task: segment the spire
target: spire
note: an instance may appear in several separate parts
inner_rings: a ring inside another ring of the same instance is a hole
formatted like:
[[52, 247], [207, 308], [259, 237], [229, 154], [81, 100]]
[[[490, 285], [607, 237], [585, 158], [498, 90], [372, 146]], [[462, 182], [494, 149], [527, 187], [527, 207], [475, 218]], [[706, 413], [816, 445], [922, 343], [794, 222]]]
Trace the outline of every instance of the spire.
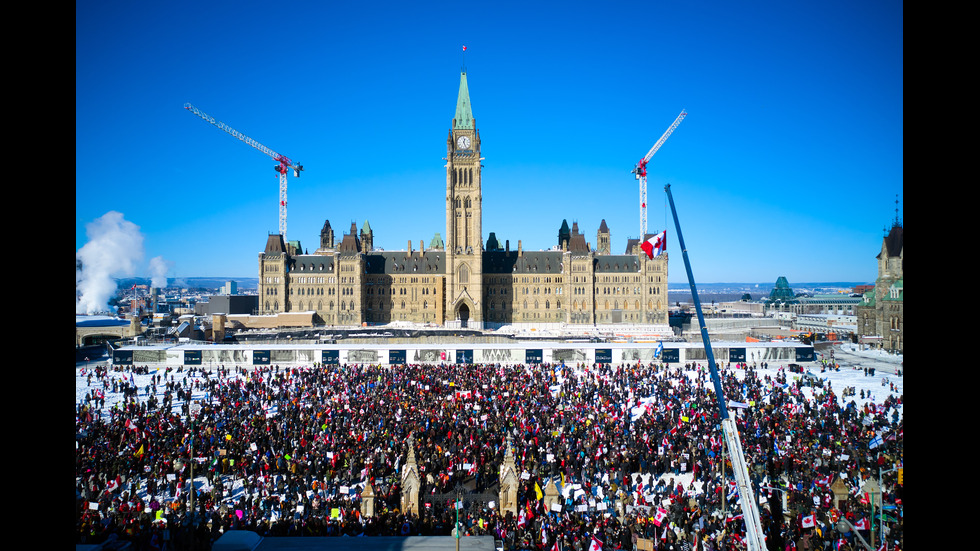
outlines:
[[466, 72], [461, 73], [460, 85], [457, 103], [454, 120], [454, 129], [474, 129], [474, 121], [471, 106], [466, 77]]
[[897, 227], [902, 226], [902, 222], [900, 216], [899, 201], [899, 197], [896, 193], [895, 205], [896, 203], [895, 214], [895, 218], [893, 223], [893, 227]]

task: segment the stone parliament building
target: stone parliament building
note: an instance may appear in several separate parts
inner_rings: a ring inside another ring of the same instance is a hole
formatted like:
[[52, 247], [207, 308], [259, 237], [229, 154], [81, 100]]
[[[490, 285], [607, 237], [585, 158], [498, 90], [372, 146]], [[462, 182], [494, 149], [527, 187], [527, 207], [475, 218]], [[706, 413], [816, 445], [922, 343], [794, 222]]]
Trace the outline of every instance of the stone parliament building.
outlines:
[[367, 221], [359, 231], [355, 224], [338, 240], [328, 220], [321, 230], [319, 248], [307, 255], [296, 241], [285, 242], [280, 234], [269, 235], [264, 251], [259, 254], [259, 290], [258, 315], [313, 311], [315, 321], [329, 325], [372, 325], [401, 321], [449, 327], [492, 328], [512, 324], [549, 324], [592, 325], [603, 324], [668, 325], [667, 253], [651, 260], [640, 248], [640, 239], [628, 239], [624, 255], [613, 254], [608, 227], [603, 219], [596, 236], [596, 249], [592, 249], [575, 222], [570, 229], [566, 220], [560, 225], [556, 247], [546, 251], [523, 251], [520, 240], [514, 250], [507, 241], [502, 246], [491, 231], [485, 244], [482, 231], [482, 175], [481, 138], [471, 108], [466, 73], [462, 71], [455, 114], [446, 144], [446, 214], [445, 241], [437, 232], [427, 247], [421, 241], [416, 251], [410, 239], [406, 251], [375, 251], [373, 233]]
[[891, 229], [883, 238], [881, 250], [877, 257], [877, 277], [873, 289], [865, 293], [861, 302], [856, 309], [857, 321], [857, 331], [861, 341], [894, 353], [904, 353], [904, 228], [897, 215]]

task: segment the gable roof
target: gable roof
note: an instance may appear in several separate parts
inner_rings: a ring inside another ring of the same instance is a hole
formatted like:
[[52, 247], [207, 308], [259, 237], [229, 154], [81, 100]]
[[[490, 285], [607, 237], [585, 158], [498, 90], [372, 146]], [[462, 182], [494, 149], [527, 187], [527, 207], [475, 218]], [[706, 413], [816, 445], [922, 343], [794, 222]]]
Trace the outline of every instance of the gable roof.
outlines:
[[[896, 257], [901, 255], [903, 247], [904, 237], [904, 229], [901, 225], [895, 224], [887, 236], [883, 239], [882, 253], [887, 254], [888, 257]], [[881, 253], [877, 256], [881, 258]]]

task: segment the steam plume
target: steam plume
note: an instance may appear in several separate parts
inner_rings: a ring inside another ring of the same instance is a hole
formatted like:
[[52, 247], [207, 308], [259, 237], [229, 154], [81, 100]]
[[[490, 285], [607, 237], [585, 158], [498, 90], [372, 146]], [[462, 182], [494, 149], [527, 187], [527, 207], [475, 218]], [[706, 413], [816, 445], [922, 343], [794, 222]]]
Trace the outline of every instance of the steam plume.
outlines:
[[161, 255], [153, 258], [149, 262], [149, 273], [152, 280], [150, 285], [153, 287], [162, 289], [167, 287], [167, 278], [166, 276], [172, 267], [173, 263], [164, 259]]
[[108, 311], [108, 300], [115, 294], [117, 284], [114, 278], [132, 276], [144, 256], [144, 238], [138, 226], [124, 219], [122, 213], [111, 211], [85, 226], [89, 241], [76, 252], [76, 314], [89, 314]]

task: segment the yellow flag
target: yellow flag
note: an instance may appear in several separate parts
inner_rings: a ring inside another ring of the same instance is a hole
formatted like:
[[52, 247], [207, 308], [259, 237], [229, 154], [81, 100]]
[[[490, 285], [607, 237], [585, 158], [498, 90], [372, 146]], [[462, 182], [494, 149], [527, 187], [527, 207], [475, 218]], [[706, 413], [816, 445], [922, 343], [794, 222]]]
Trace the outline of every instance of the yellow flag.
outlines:
[[536, 481], [535, 483], [535, 492], [538, 500], [541, 500], [543, 497], [543, 493], [540, 487]]
[[142, 456], [144, 452], [144, 448], [142, 444], [141, 445], [140, 447], [135, 454], [137, 457]]

